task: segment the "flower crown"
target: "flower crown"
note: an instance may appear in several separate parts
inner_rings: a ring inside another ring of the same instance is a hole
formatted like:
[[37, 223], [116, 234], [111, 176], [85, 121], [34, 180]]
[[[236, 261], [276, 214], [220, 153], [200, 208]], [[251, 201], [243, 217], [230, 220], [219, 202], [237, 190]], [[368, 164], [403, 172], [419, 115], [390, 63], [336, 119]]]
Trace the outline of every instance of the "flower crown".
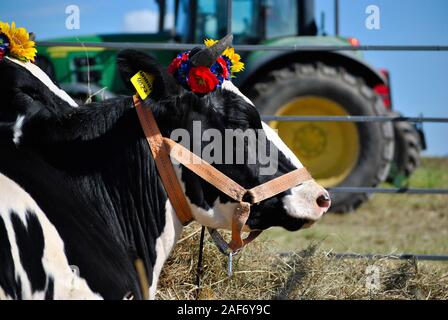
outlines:
[[[236, 53], [232, 47], [225, 47], [224, 51], [215, 59], [208, 63], [200, 65], [194, 61], [198, 54], [201, 50], [195, 49], [178, 54], [168, 67], [168, 71], [174, 76], [183, 87], [196, 93], [205, 94], [213, 91], [217, 88], [220, 88], [224, 80], [229, 80], [236, 76], [233, 74], [244, 70], [244, 63], [240, 61], [240, 55]], [[213, 51], [212, 49], [219, 50], [214, 48], [222, 42], [227, 43], [223, 40], [206, 39], [204, 42], [207, 48], [202, 50], [208, 50]], [[230, 40], [231, 42], [231, 36], [228, 36]]]
[[19, 60], [26, 62], [30, 61], [34, 61], [35, 56], [37, 52], [35, 48], [35, 42], [30, 39], [30, 35], [25, 28], [16, 28], [15, 23], [12, 21], [11, 26], [7, 23], [0, 21], [0, 60], [2, 60], [4, 56], [10, 56]]

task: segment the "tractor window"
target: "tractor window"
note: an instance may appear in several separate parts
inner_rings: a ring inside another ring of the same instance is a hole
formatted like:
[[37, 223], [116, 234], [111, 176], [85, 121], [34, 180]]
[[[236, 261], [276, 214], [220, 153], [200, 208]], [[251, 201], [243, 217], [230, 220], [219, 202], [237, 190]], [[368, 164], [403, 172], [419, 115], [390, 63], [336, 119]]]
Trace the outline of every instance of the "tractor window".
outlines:
[[199, 0], [195, 1], [183, 0], [179, 0], [179, 9], [177, 15], [177, 35], [185, 42], [202, 42], [204, 38], [212, 38], [217, 39], [225, 35], [227, 27], [226, 26], [226, 1], [221, 1]]
[[226, 1], [220, 1], [198, 0], [198, 12], [196, 30], [197, 40], [201, 42], [203, 38], [210, 37], [216, 39], [220, 38], [226, 34], [227, 26], [227, 8]]
[[[234, 36], [234, 43], [258, 43], [264, 40], [279, 37], [297, 35], [299, 30], [298, 23], [298, 0], [233, 0], [232, 5], [232, 32]], [[212, 38], [217, 39], [222, 37], [226, 34], [227, 28], [227, 1], [219, 0], [179, 0], [178, 6], [176, 30], [178, 35], [183, 42], [201, 42], [205, 38]]]
[[233, 0], [233, 17], [232, 29], [237, 43], [257, 43], [265, 39], [269, 39], [279, 37], [297, 35], [298, 29], [298, 11], [297, 0]]
[[298, 26], [297, 0], [268, 0], [265, 5], [266, 27], [266, 36], [268, 39], [273, 38], [284, 36], [291, 36], [297, 34]]
[[232, 31], [235, 38], [234, 43], [257, 43], [262, 36], [262, 27], [260, 24], [261, 19], [259, 15], [260, 9], [260, 1], [254, 0], [233, 0], [232, 11]]

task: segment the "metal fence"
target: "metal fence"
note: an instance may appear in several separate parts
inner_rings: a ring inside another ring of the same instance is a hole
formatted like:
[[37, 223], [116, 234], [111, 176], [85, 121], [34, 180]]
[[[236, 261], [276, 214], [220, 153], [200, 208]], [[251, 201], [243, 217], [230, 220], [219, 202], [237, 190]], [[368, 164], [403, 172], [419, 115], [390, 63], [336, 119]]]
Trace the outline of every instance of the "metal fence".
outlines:
[[[437, 51], [448, 51], [448, 45], [362, 45], [358, 46], [340, 45], [323, 45], [321, 46], [313, 45], [236, 45], [233, 47], [238, 51]], [[104, 48], [114, 50], [129, 49], [152, 50], [170, 50], [174, 51], [185, 50], [189, 50], [195, 47], [202, 46], [204, 44], [181, 43], [143, 43], [121, 42], [82, 42], [46, 41], [38, 41], [36, 45], [43, 46], [55, 46], [100, 48]]]
[[[286, 45], [278, 46], [256, 45], [234, 45], [235, 49], [241, 51], [352, 51], [428, 51], [435, 52], [448, 51], [448, 45], [362, 45], [358, 46], [334, 45], [315, 46], [313, 45]], [[406, 117], [402, 116], [398, 117], [378, 116], [281, 116], [265, 115], [261, 117], [265, 121], [305, 121], [328, 122], [395, 122], [404, 121], [416, 123], [448, 123], [448, 117]], [[68, 42], [40, 41], [36, 43], [41, 46], [59, 46], [93, 48], [104, 48], [114, 50], [128, 49], [163, 50], [170, 50], [174, 51], [187, 50], [203, 45], [199, 44], [155, 43], [89, 42]], [[336, 187], [328, 189], [334, 193], [367, 193], [404, 194], [448, 194], [448, 189], [436, 188], [429, 189], [415, 188], [383, 188], [361, 187]], [[448, 255], [419, 254], [409, 253], [394, 255], [375, 254], [371, 253], [364, 254], [348, 253], [332, 253], [329, 255], [339, 258], [378, 258], [401, 259], [412, 259], [434, 261], [448, 261]], [[231, 1], [228, 2], [231, 7]], [[231, 17], [227, 19], [231, 21]]]
[[[402, 260], [410, 260], [412, 259], [424, 261], [448, 261], [448, 255], [421, 254], [408, 253], [396, 254], [377, 254], [369, 253], [365, 254], [351, 253], [333, 253], [331, 252], [326, 255], [329, 257], [333, 257], [339, 259], [348, 259], [346, 258], [355, 259], [379, 259]], [[286, 252], [281, 252], [279, 257], [290, 257], [296, 255], [296, 253]]]

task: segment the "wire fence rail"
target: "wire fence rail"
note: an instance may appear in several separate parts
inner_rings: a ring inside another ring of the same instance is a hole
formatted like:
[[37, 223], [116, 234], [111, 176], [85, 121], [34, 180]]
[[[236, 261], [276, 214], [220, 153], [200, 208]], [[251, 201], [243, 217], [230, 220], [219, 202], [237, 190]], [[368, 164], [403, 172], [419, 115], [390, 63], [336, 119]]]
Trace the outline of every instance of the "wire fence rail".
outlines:
[[[352, 46], [348, 45], [260, 45], [234, 45], [234, 48], [239, 51], [433, 51], [437, 52], [442, 51], [448, 51], [448, 45], [368, 45]], [[127, 49], [167, 50], [188, 50], [200, 46], [204, 44], [182, 43], [155, 43], [115, 42], [88, 42], [48, 41], [38, 41], [36, 45], [41, 46], [55, 47], [59, 46], [68, 47], [79, 47], [102, 48], [114, 50]]]
[[[285, 116], [266, 115], [262, 116], [262, 121], [310, 122], [406, 122], [421, 123], [425, 122], [434, 123], [448, 123], [448, 118], [444, 117], [425, 117], [421, 116], [417, 117], [410, 117], [400, 116], [396, 117], [386, 116]], [[332, 193], [366, 193], [371, 194], [375, 193], [390, 194], [448, 194], [448, 189], [440, 188], [409, 188], [405, 187], [399, 188], [385, 188], [363, 187], [336, 187], [327, 189]]]
[[[332, 257], [339, 259], [380, 259], [403, 260], [413, 260], [413, 259], [421, 261], [435, 261], [448, 262], [448, 255], [423, 254], [412, 253], [392, 254], [383, 254], [367, 253], [363, 254], [346, 252], [347, 253], [334, 253], [330, 252], [327, 256]], [[296, 255], [296, 253], [292, 252], [281, 252], [280, 255], [282, 257], [288, 257]]]
[[448, 189], [440, 188], [386, 188], [364, 187], [335, 187], [331, 188], [326, 188], [332, 193], [363, 193], [372, 194], [374, 193], [391, 194], [448, 194]]
[[395, 117], [387, 116], [285, 116], [267, 115], [263, 115], [262, 118], [263, 121], [302, 122], [407, 122], [420, 123], [424, 122], [431, 123], [448, 123], [448, 117], [425, 117], [421, 116], [417, 117], [411, 117], [399, 116]]

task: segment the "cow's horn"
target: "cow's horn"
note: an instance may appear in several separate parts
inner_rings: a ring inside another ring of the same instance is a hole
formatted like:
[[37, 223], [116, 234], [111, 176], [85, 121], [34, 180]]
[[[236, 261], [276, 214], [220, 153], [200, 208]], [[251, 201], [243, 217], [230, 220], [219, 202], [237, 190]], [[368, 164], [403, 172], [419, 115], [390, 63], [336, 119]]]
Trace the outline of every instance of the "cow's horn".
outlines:
[[226, 49], [232, 45], [233, 35], [229, 34], [210, 47], [205, 48], [199, 51], [191, 57], [191, 61], [193, 65], [198, 66], [203, 66], [210, 67], [216, 60]]

